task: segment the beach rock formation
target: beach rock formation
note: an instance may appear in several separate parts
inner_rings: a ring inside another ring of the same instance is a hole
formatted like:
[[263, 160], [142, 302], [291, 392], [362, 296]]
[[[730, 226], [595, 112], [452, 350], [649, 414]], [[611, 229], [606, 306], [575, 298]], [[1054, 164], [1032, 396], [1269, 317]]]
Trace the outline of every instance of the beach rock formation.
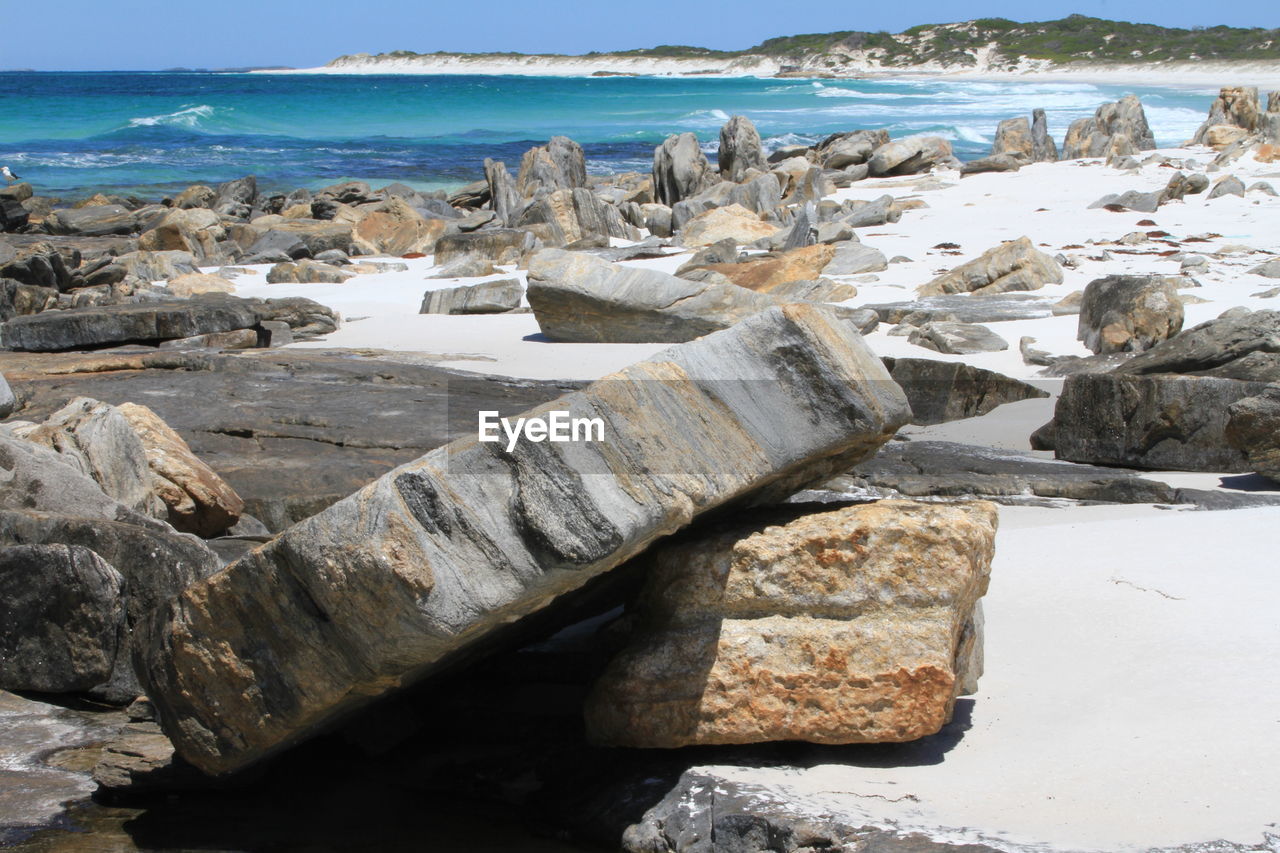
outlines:
[[434, 258], [436, 265], [443, 265], [465, 257], [484, 259], [503, 264], [516, 262], [520, 256], [534, 248], [536, 238], [529, 230], [516, 228], [491, 228], [478, 231], [444, 235], [435, 243]]
[[1228, 444], [1225, 435], [1230, 405], [1261, 392], [1263, 383], [1205, 376], [1129, 375], [1113, 374], [1079, 374], [1066, 378], [1051, 424], [1038, 434], [1041, 448], [1049, 445], [1059, 460], [1157, 470], [1239, 472], [1252, 470], [1242, 451]]
[[695, 135], [690, 132], [669, 137], [655, 149], [652, 173], [654, 200], [658, 203], [671, 206], [684, 199], [698, 194], [719, 180], [702, 151]]
[[502, 313], [519, 307], [525, 289], [518, 279], [503, 279], [488, 282], [430, 291], [425, 293], [419, 314], [485, 314]]
[[1214, 376], [1261, 381], [1280, 381], [1280, 311], [1262, 310], [1250, 312], [1231, 313], [1191, 328], [1127, 361], [1116, 369], [1116, 373], [1133, 375], [1201, 373]]
[[1018, 117], [1001, 121], [997, 128], [991, 151], [992, 156], [1009, 155], [1025, 162], [1033, 161], [1034, 148], [1031, 125], [1026, 117]]
[[912, 410], [912, 423], [919, 425], [937, 424], [983, 415], [1004, 404], [1028, 399], [1049, 397], [1049, 393], [1029, 384], [995, 372], [959, 362], [931, 359], [886, 357], [882, 359], [894, 380], [904, 390]]
[[844, 170], [867, 163], [876, 150], [890, 142], [888, 134], [885, 130], [860, 130], [847, 133], [838, 133], [827, 137], [814, 147], [814, 154], [823, 168], [829, 170]]
[[81, 546], [53, 545], [13, 545], [0, 549], [0, 688], [53, 693], [85, 692], [107, 680], [115, 667], [125, 629], [123, 602], [124, 578], [93, 551]]
[[957, 355], [1008, 350], [1009, 345], [1006, 340], [983, 325], [948, 322], [928, 322], [912, 331], [908, 337], [909, 343], [942, 353]]
[[516, 191], [524, 198], [533, 198], [547, 192], [564, 189], [587, 187], [587, 178], [584, 153], [580, 145], [567, 137], [555, 136], [544, 146], [531, 147], [523, 156], [516, 180]]
[[354, 277], [354, 274], [329, 264], [307, 259], [276, 264], [266, 275], [267, 284], [286, 283], [323, 283], [340, 284]]
[[533, 257], [529, 263], [527, 296], [543, 334], [553, 341], [635, 343], [659, 342], [681, 343], [727, 327], [783, 301], [767, 292], [756, 292], [727, 281], [700, 282], [671, 276], [659, 271], [614, 265], [594, 256], [546, 249]]
[[1032, 141], [1032, 162], [1056, 162], [1058, 158], [1058, 149], [1048, 130], [1045, 110], [1037, 108], [1033, 110], [1031, 133]]
[[605, 202], [593, 191], [584, 188], [549, 190], [525, 207], [517, 222], [521, 227], [544, 225], [549, 229], [544, 238], [548, 244], [562, 246], [590, 237], [616, 237], [634, 241], [640, 238], [639, 230], [625, 222], [616, 207]]
[[1048, 284], [1057, 284], [1063, 281], [1062, 267], [1051, 257], [1037, 250], [1027, 236], [1003, 243], [980, 256], [917, 288], [917, 294], [922, 297], [961, 293], [984, 295], [1008, 292], [1037, 290]]
[[735, 204], [709, 210], [696, 216], [683, 226], [681, 233], [682, 242], [689, 247], [701, 247], [731, 238], [738, 243], [749, 243], [775, 235], [779, 230], [777, 226], [764, 221], [756, 213]]
[[34, 315], [13, 317], [0, 326], [0, 342], [13, 349], [31, 351], [54, 351], [91, 348], [124, 343], [150, 343], [211, 333], [250, 328], [258, 322], [258, 317], [250, 307], [238, 300], [210, 295], [180, 301], [154, 303], [109, 305], [44, 312]]
[[467, 437], [396, 471], [287, 532], [154, 613], [142, 661], [149, 695], [180, 755], [208, 773], [228, 773], [295, 743], [335, 718], [468, 653], [489, 632], [545, 608], [714, 508], [736, 501], [777, 499], [853, 465], [884, 443], [909, 416], [905, 398], [856, 333], [827, 309], [796, 305], [765, 311], [721, 333], [666, 351], [532, 414], [555, 409], [608, 422], [605, 442], [517, 442], [508, 450]]
[[953, 155], [950, 143], [939, 137], [924, 136], [926, 137], [911, 137], [890, 142], [877, 148], [867, 162], [869, 174], [874, 177], [894, 175], [906, 175], [929, 171], [934, 166], [952, 162]]
[[1141, 352], [1177, 334], [1182, 330], [1184, 313], [1178, 292], [1178, 279], [1162, 276], [1132, 276], [1114, 275], [1092, 281], [1085, 287], [1079, 318], [1077, 339], [1095, 354], [1123, 352]]
[[832, 744], [910, 741], [936, 732], [950, 720], [955, 697], [975, 690], [981, 670], [981, 617], [977, 602], [987, 588], [997, 522], [995, 506], [982, 503], [947, 505], [884, 501], [799, 518], [734, 525], [663, 546], [647, 557], [652, 563], [640, 596], [638, 629], [592, 690], [584, 709], [589, 738], [608, 745], [648, 748], [791, 741]]
[[1234, 448], [1243, 452], [1251, 469], [1280, 483], [1280, 384], [1270, 384], [1258, 395], [1237, 401], [1229, 407], [1225, 434], [1227, 442]]
[[1245, 136], [1258, 132], [1263, 124], [1265, 111], [1260, 102], [1258, 89], [1253, 87], [1221, 87], [1218, 95], [1211, 104], [1208, 119], [1199, 127], [1191, 142], [1220, 147], [1214, 144], [1215, 137], [1220, 137], [1222, 129], [1233, 128], [1243, 130]]
[[1062, 159], [1076, 159], [1086, 157], [1103, 157], [1136, 153], [1140, 151], [1156, 149], [1155, 140], [1147, 121], [1143, 107], [1136, 95], [1126, 95], [1117, 102], [1100, 105], [1093, 117], [1078, 119], [1069, 126], [1063, 145]]
[[726, 180], [739, 183], [746, 179], [748, 170], [768, 171], [768, 166], [763, 150], [759, 134], [753, 123], [746, 116], [735, 115], [720, 129], [720, 145], [718, 153], [718, 163], [720, 175]]

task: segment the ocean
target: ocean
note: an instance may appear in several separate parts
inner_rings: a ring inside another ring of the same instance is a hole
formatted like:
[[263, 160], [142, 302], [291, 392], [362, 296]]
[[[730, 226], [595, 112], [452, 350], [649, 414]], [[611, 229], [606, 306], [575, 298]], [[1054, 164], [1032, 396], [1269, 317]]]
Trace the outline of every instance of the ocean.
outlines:
[[710, 154], [716, 150], [719, 126], [733, 113], [745, 114], [756, 123], [768, 147], [813, 142], [832, 132], [884, 127], [895, 137], [924, 133], [947, 137], [962, 160], [986, 155], [998, 121], [1044, 107], [1051, 131], [1059, 143], [1070, 121], [1090, 114], [1102, 103], [1132, 91], [1142, 98], [1159, 145], [1176, 145], [1189, 137], [1205, 116], [1214, 92], [1071, 82], [984, 81], [922, 78], [846, 80], [611, 77], [578, 78], [105, 72], [101, 73], [2, 73], [0, 81], [0, 159], [44, 195], [73, 198], [103, 191], [157, 197], [196, 183], [211, 184], [255, 173], [264, 189], [318, 188], [345, 179], [365, 180], [376, 186], [398, 180], [420, 189], [450, 188], [482, 178], [481, 160], [489, 156], [515, 166], [524, 150], [559, 133], [581, 142], [594, 172], [650, 169], [653, 146], [673, 132], [694, 131]]

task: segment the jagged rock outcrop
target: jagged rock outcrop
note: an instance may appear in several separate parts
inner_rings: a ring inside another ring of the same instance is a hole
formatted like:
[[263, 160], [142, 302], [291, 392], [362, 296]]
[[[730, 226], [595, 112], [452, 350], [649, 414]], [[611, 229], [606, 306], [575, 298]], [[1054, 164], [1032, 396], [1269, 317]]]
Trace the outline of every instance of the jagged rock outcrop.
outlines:
[[829, 136], [820, 142], [814, 149], [814, 153], [823, 168], [831, 170], [843, 170], [866, 163], [877, 149], [891, 142], [886, 130], [860, 130], [847, 133], [840, 133]]
[[1062, 149], [1062, 159], [1076, 159], [1086, 157], [1106, 157], [1112, 155], [1134, 154], [1140, 151], [1154, 149], [1156, 145], [1141, 103], [1136, 95], [1126, 95], [1117, 102], [1100, 106], [1093, 117], [1080, 119], [1072, 123], [1068, 129]]
[[516, 442], [510, 450], [467, 437], [396, 470], [263, 546], [155, 612], [142, 656], [147, 692], [179, 754], [209, 774], [234, 771], [305, 738], [336, 718], [466, 655], [487, 634], [549, 606], [706, 512], [734, 501], [777, 499], [856, 463], [879, 447], [909, 417], [905, 399], [855, 331], [827, 309], [799, 305], [768, 310], [716, 335], [666, 351], [531, 414], [554, 410], [601, 418], [608, 424], [603, 442]]
[[1163, 276], [1134, 276], [1114, 275], [1091, 281], [1084, 290], [1078, 324], [1077, 339], [1095, 354], [1143, 351], [1181, 332], [1184, 314], [1177, 288], [1179, 280]]
[[489, 189], [490, 205], [499, 224], [505, 227], [513, 226], [522, 210], [522, 200], [515, 180], [503, 162], [485, 158], [484, 163], [484, 170]]
[[696, 195], [717, 182], [719, 178], [711, 168], [694, 134], [684, 133], [671, 136], [655, 149], [652, 173], [655, 202], [671, 206], [686, 198]]
[[997, 127], [991, 151], [992, 156], [1009, 155], [1025, 162], [1032, 162], [1034, 149], [1031, 124], [1025, 116], [1002, 120]]
[[763, 152], [760, 136], [754, 124], [746, 116], [735, 115], [720, 129], [720, 145], [718, 155], [719, 174], [728, 181], [739, 183], [746, 179], [748, 170], [754, 169], [763, 172], [768, 172], [768, 165]]
[[1037, 108], [1033, 112], [1031, 132], [1032, 142], [1032, 162], [1056, 162], [1058, 158], [1058, 149], [1048, 130], [1045, 110]]
[[523, 227], [541, 224], [548, 227], [549, 244], [562, 246], [590, 237], [616, 237], [634, 241], [639, 240], [640, 234], [636, 228], [626, 223], [616, 207], [605, 202], [593, 191], [583, 188], [547, 191], [523, 209], [517, 224]]
[[1016, 291], [1038, 290], [1048, 284], [1057, 284], [1063, 281], [1062, 268], [1053, 258], [1035, 248], [1029, 238], [1023, 237], [1016, 240], [1005, 242], [928, 283], [917, 288], [918, 296], [925, 297], [962, 293], [985, 295]]
[[1243, 399], [1232, 404], [1228, 410], [1228, 421], [1225, 434], [1228, 444], [1243, 453], [1251, 469], [1280, 483], [1280, 384], [1270, 384], [1256, 396]]
[[589, 737], [604, 744], [643, 748], [792, 741], [832, 744], [910, 741], [934, 733], [949, 721], [956, 696], [975, 691], [982, 659], [979, 599], [987, 588], [997, 523], [996, 507], [985, 503], [947, 505], [885, 501], [787, 520], [784, 516], [731, 525], [663, 546], [653, 553], [639, 605], [639, 626], [592, 690], [584, 709]]
[[1260, 131], [1263, 121], [1264, 110], [1261, 106], [1257, 87], [1222, 87], [1210, 107], [1208, 118], [1198, 129], [1192, 140], [1193, 143], [1209, 144], [1215, 128], [1239, 128], [1250, 134]]
[[528, 150], [523, 156], [516, 180], [516, 190], [522, 197], [533, 198], [545, 192], [586, 187], [587, 181], [584, 153], [580, 145], [567, 137], [555, 136], [544, 146], [538, 146]]

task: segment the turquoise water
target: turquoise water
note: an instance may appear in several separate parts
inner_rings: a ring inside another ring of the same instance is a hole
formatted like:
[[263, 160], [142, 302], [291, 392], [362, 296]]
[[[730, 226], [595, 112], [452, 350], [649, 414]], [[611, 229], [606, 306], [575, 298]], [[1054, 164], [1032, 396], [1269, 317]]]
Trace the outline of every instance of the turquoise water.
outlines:
[[253, 173], [267, 189], [315, 188], [344, 179], [405, 182], [423, 188], [456, 186], [482, 177], [481, 162], [486, 155], [515, 164], [525, 149], [559, 133], [581, 142], [596, 172], [649, 168], [653, 146], [672, 132], [695, 131], [710, 154], [714, 150], [719, 126], [734, 112], [755, 120], [768, 146], [814, 141], [831, 132], [884, 126], [894, 137], [926, 132], [949, 138], [962, 160], [987, 154], [997, 121], [1042, 107], [1048, 112], [1051, 132], [1060, 140], [1069, 122], [1132, 90], [1142, 97], [1159, 144], [1175, 144], [1189, 137], [1206, 113], [1213, 92], [1065, 83], [990, 82], [918, 79], [824, 81], [741, 78], [549, 78], [462, 76], [351, 76], [125, 72], [117, 73], [0, 73], [0, 159], [45, 195], [76, 196], [101, 190], [159, 195], [197, 183], [214, 183]]

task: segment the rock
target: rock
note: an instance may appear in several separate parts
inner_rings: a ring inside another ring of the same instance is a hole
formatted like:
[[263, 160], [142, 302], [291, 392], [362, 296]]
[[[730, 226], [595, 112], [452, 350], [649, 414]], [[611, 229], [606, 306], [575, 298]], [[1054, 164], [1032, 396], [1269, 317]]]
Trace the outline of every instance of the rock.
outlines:
[[64, 513], [68, 515], [112, 519], [137, 517], [121, 504], [107, 496], [98, 485], [69, 458], [38, 444], [16, 438], [6, 431], [0, 431], [0, 473], [4, 474], [0, 486], [0, 510], [28, 510], [40, 513]]
[[[309, 257], [314, 257], [328, 251], [337, 249], [351, 256], [356, 240], [351, 222], [322, 221], [311, 219], [301, 219], [270, 221], [275, 217], [263, 217], [255, 220], [254, 226], [266, 226], [264, 237], [275, 232], [271, 239], [293, 260]], [[255, 244], [249, 251], [250, 256], [261, 252], [260, 244]]]
[[867, 162], [870, 176], [905, 175], [928, 171], [934, 166], [952, 158], [952, 151], [949, 143], [939, 137], [910, 137], [888, 143], [879, 147]]
[[258, 318], [244, 303], [214, 293], [182, 301], [110, 305], [43, 312], [35, 315], [14, 317], [0, 326], [0, 338], [5, 346], [18, 350], [47, 352], [132, 343], [149, 343], [210, 333], [249, 328], [257, 324]]
[[640, 601], [641, 627], [593, 688], [584, 708], [589, 738], [606, 745], [648, 748], [791, 741], [833, 744], [911, 741], [937, 732], [950, 720], [955, 698], [965, 692], [965, 659], [978, 637], [977, 602], [986, 591], [997, 523], [996, 507], [983, 503], [952, 505], [884, 501], [800, 518], [778, 526], [739, 524], [665, 545], [655, 552]]
[[173, 199], [173, 206], [178, 209], [209, 208], [215, 204], [217, 199], [217, 192], [210, 187], [202, 185], [193, 185], [180, 193]]
[[1044, 110], [1038, 108], [1033, 111], [1033, 116], [1031, 133], [1032, 137], [1032, 162], [1055, 162], [1059, 159], [1056, 145], [1047, 128], [1047, 118]]
[[1228, 409], [1228, 420], [1225, 432], [1226, 443], [1244, 454], [1250, 469], [1280, 483], [1280, 384], [1267, 385], [1258, 395], [1243, 399], [1231, 404]]
[[617, 237], [633, 241], [640, 239], [639, 231], [625, 222], [616, 208], [605, 202], [591, 189], [579, 188], [548, 191], [524, 209], [517, 224], [524, 226], [544, 224], [551, 228], [550, 243], [562, 246], [594, 237], [603, 238]]
[[184, 297], [207, 293], [234, 293], [236, 286], [229, 281], [217, 275], [194, 273], [187, 273], [174, 278], [167, 283], [167, 290], [175, 296]]
[[955, 355], [1008, 350], [1009, 345], [1007, 341], [984, 326], [971, 324], [944, 322], [930, 322], [912, 332], [908, 339], [910, 343], [942, 353]]
[[1215, 136], [1214, 131], [1221, 128], [1237, 128], [1246, 135], [1259, 129], [1262, 117], [1258, 89], [1251, 87], [1223, 87], [1211, 105], [1208, 119], [1200, 127], [1193, 138], [1192, 142], [1212, 145], [1211, 138]]
[[1201, 173], [1184, 174], [1183, 172], [1177, 172], [1171, 178], [1165, 189], [1158, 198], [1158, 205], [1171, 200], [1181, 200], [1185, 195], [1198, 194], [1208, 188], [1209, 184], [1207, 176]]
[[0, 276], [24, 284], [49, 288], [59, 291], [71, 290], [74, 281], [72, 270], [80, 264], [80, 252], [73, 251], [69, 260], [54, 246], [48, 243], [41, 242], [30, 245], [15, 248], [12, 255], [0, 261]]
[[835, 252], [830, 261], [821, 270], [822, 275], [854, 275], [885, 270], [888, 265], [884, 255], [878, 250], [854, 240], [835, 243]]
[[103, 792], [127, 792], [131, 794], [147, 791], [162, 791], [171, 795], [176, 790], [200, 785], [200, 775], [188, 766], [175, 762], [173, 745], [155, 722], [135, 722], [125, 727], [118, 736], [104, 745], [97, 763], [92, 770], [93, 780]]
[[1176, 279], [1157, 275], [1141, 276], [1112, 275], [1092, 281], [1084, 290], [1076, 338], [1095, 354], [1144, 351], [1161, 342], [1181, 332], [1184, 316], [1183, 307], [1178, 295]]
[[1213, 370], [1228, 371], [1232, 365], [1242, 362], [1252, 356], [1280, 353], [1280, 311], [1260, 310], [1237, 316], [1219, 318], [1201, 324], [1159, 344], [1131, 359], [1117, 369], [1118, 373], [1135, 375], [1167, 373], [1186, 374]]
[[53, 693], [84, 692], [108, 680], [115, 667], [124, 632], [123, 577], [95, 553], [81, 546], [52, 545], [16, 545], [0, 548], [0, 688]]
[[198, 261], [217, 263], [223, 261], [219, 244], [228, 235], [219, 216], [211, 210], [200, 208], [171, 210], [157, 223], [138, 237], [138, 246], [141, 251], [159, 252], [166, 251], [178, 251], [190, 253]]
[[1212, 187], [1209, 191], [1207, 198], [1211, 200], [1226, 195], [1233, 195], [1244, 197], [1245, 193], [1245, 185], [1240, 179], [1233, 175], [1225, 175], [1214, 182]]
[[1113, 152], [1128, 153], [1156, 149], [1154, 138], [1147, 122], [1141, 102], [1135, 95], [1126, 95], [1117, 102], [1101, 105], [1092, 118], [1079, 119], [1070, 125], [1063, 146], [1062, 159], [1076, 159], [1086, 157], [1101, 157]]
[[1280, 195], [1272, 185], [1267, 182], [1260, 181], [1248, 186], [1247, 191], [1249, 193], [1257, 192], [1263, 194], [1274, 197]]
[[1249, 132], [1243, 128], [1234, 126], [1222, 125], [1207, 127], [1202, 142], [1217, 151], [1222, 151], [1249, 138]]
[[242, 301], [258, 318], [257, 328], [262, 328], [271, 321], [279, 321], [288, 324], [292, 337], [302, 340], [315, 338], [334, 331], [339, 327], [339, 315], [328, 307], [305, 297], [285, 297], [268, 299], [247, 299]]
[[514, 224], [523, 206], [523, 200], [517, 188], [515, 180], [503, 162], [485, 158], [484, 165], [486, 180], [488, 184], [491, 206], [496, 218], [501, 226], [508, 227]]
[[190, 252], [174, 250], [172, 251], [136, 251], [119, 256], [115, 262], [129, 274], [146, 282], [171, 281], [180, 277], [199, 273], [195, 258]]
[[357, 246], [366, 254], [386, 254], [398, 256], [413, 252], [432, 253], [437, 241], [445, 230], [445, 222], [441, 219], [427, 219], [401, 198], [394, 197], [378, 205], [356, 225], [354, 235]]
[[690, 132], [671, 136], [655, 149], [652, 174], [655, 202], [671, 206], [684, 199], [696, 195], [709, 187], [718, 180], [701, 149], [695, 135]]
[[243, 501], [228, 484], [193, 453], [185, 441], [149, 408], [126, 402], [115, 409], [129, 425], [140, 440], [151, 476], [151, 490], [164, 504], [166, 521], [177, 530], [208, 538], [221, 535], [237, 523], [244, 508]]
[[41, 424], [15, 428], [10, 432], [17, 437], [57, 452], [78, 470], [92, 478], [106, 495], [134, 511], [155, 517], [162, 517], [163, 511], [154, 490], [145, 447], [127, 418], [115, 408], [92, 398], [78, 397], [51, 415]]
[[776, 226], [761, 220], [758, 215], [737, 204], [712, 209], [695, 217], [687, 223], [680, 234], [684, 245], [692, 247], [706, 246], [726, 239], [732, 239], [741, 244], [772, 236], [780, 231]]
[[1028, 293], [999, 293], [975, 298], [965, 294], [953, 294], [900, 302], [872, 304], [864, 306], [877, 312], [882, 322], [896, 324], [911, 316], [919, 324], [935, 320], [947, 322], [982, 323], [1027, 319], [1038, 319], [1054, 315], [1052, 300]]
[[895, 197], [886, 194], [874, 201], [855, 205], [853, 209], [839, 217], [841, 221], [853, 228], [876, 226], [899, 221], [901, 217], [901, 211], [897, 208]]
[[1005, 242], [980, 256], [917, 288], [917, 293], [923, 297], [966, 292], [982, 295], [1012, 291], [1027, 291], [1040, 289], [1047, 284], [1057, 284], [1063, 281], [1062, 269], [1053, 258], [1037, 250], [1027, 236], [1016, 240]]
[[524, 287], [518, 279], [501, 279], [472, 285], [429, 291], [424, 295], [419, 314], [485, 314], [502, 313], [519, 307], [524, 293]]
[[535, 239], [532, 233], [524, 229], [506, 228], [494, 228], [470, 233], [446, 234], [437, 241], [433, 258], [437, 265], [444, 265], [463, 257], [483, 259], [500, 264], [513, 263], [522, 255], [534, 248]]
[[849, 167], [864, 164], [869, 160], [876, 149], [890, 142], [887, 132], [883, 130], [860, 130], [848, 133], [838, 133], [827, 137], [815, 147], [814, 152], [823, 168], [828, 169], [845, 169]]
[[893, 379], [904, 390], [912, 410], [912, 424], [931, 425], [983, 415], [1006, 403], [1049, 396], [1047, 392], [1023, 382], [998, 373], [958, 362], [911, 358], [884, 358], [884, 362]]
[[1274, 259], [1247, 270], [1251, 274], [1258, 275], [1270, 278], [1280, 278], [1280, 259]]
[[718, 156], [719, 171], [722, 177], [729, 181], [740, 183], [745, 180], [747, 169], [757, 169], [763, 172], [768, 170], [759, 134], [754, 125], [748, 118], [736, 114], [720, 129], [720, 144]]
[[1007, 156], [1025, 162], [1033, 161], [1034, 147], [1031, 125], [1024, 116], [1001, 121], [997, 128], [991, 152], [992, 157]]
[[699, 251], [694, 259], [676, 272], [683, 277], [692, 269], [709, 270], [718, 273], [739, 286], [759, 292], [769, 292], [782, 285], [796, 281], [810, 281], [818, 278], [836, 252], [831, 246], [815, 245], [776, 254], [735, 262], [738, 254], [734, 239], [730, 238], [710, 245]]
[[303, 259], [296, 262], [278, 263], [267, 272], [266, 278], [267, 284], [286, 283], [323, 283], [340, 284], [354, 277], [353, 273], [347, 272], [341, 268], [307, 259]]
[[556, 250], [545, 250], [535, 255], [529, 263], [527, 296], [543, 334], [554, 341], [581, 342], [647, 343], [651, 342], [680, 343], [727, 327], [779, 303], [777, 298], [728, 283], [693, 282], [654, 270], [615, 266], [599, 258]]
[[1077, 462], [1159, 470], [1236, 472], [1251, 470], [1242, 452], [1228, 445], [1224, 436], [1230, 404], [1255, 394], [1263, 387], [1261, 383], [1199, 376], [1146, 376], [1107, 374], [1081, 374], [1068, 377], [1055, 407], [1052, 445], [1058, 458]]
[[1155, 212], [1166, 198], [1162, 192], [1150, 192], [1144, 193], [1131, 190], [1120, 194], [1107, 194], [1090, 205], [1088, 209], [1095, 209], [1106, 208], [1112, 210], [1127, 210], [1150, 213]]
[[1026, 452], [950, 442], [913, 440], [890, 442], [875, 456], [859, 464], [850, 472], [803, 496], [819, 496], [825, 491], [836, 497], [896, 497], [980, 499], [1011, 505], [1039, 504], [1047, 500], [1069, 500], [1089, 502], [1181, 504], [1177, 490], [1162, 482], [1141, 478], [1130, 471], [1047, 459]]
[[713, 208], [737, 205], [758, 214], [771, 214], [782, 203], [781, 188], [775, 175], [768, 174], [756, 177], [740, 184], [724, 181], [715, 184], [696, 195], [676, 203], [671, 209], [671, 226], [676, 230], [680, 230], [694, 217]]
[[[855, 298], [858, 293], [856, 286], [834, 282], [829, 279], [786, 281], [773, 287], [767, 292], [781, 300], [787, 301], [842, 302]], [[866, 335], [880, 322], [874, 312], [862, 312], [865, 316], [855, 324]], [[864, 328], [866, 321], [873, 324], [870, 329]]]
[[119, 235], [130, 235], [138, 231], [138, 219], [135, 213], [120, 205], [113, 204], [75, 209], [66, 209], [56, 210], [46, 217], [43, 226], [48, 233], [57, 235], [96, 236]]
[[242, 218], [247, 218], [258, 198], [258, 193], [255, 175], [242, 178], [220, 184], [216, 187], [216, 198], [212, 206], [216, 212]]
[[974, 174], [997, 172], [1007, 172], [1018, 171], [1027, 161], [1013, 155], [1001, 153], [967, 162], [961, 167], [960, 172], [962, 177]]
[[[608, 443], [517, 443], [510, 453], [466, 437], [394, 472], [287, 532], [159, 610], [152, 620], [143, 660], [148, 694], [181, 756], [208, 773], [227, 774], [307, 737], [338, 714], [349, 713], [391, 689], [463, 659], [486, 633], [548, 607], [704, 513], [733, 501], [776, 499], [856, 463], [879, 447], [908, 417], [905, 400], [858, 335], [827, 309], [796, 305], [766, 311], [717, 335], [667, 351], [558, 402], [559, 409], [609, 418]], [[505, 507], [492, 501], [495, 494], [510, 495]]]
[[587, 186], [587, 179], [584, 153], [577, 143], [565, 136], [555, 136], [546, 145], [529, 149], [523, 157], [516, 181], [517, 192], [524, 198], [531, 198], [554, 190], [579, 188]]
[[14, 410], [17, 406], [17, 400], [12, 389], [4, 376], [0, 373], [0, 419], [7, 418]]

